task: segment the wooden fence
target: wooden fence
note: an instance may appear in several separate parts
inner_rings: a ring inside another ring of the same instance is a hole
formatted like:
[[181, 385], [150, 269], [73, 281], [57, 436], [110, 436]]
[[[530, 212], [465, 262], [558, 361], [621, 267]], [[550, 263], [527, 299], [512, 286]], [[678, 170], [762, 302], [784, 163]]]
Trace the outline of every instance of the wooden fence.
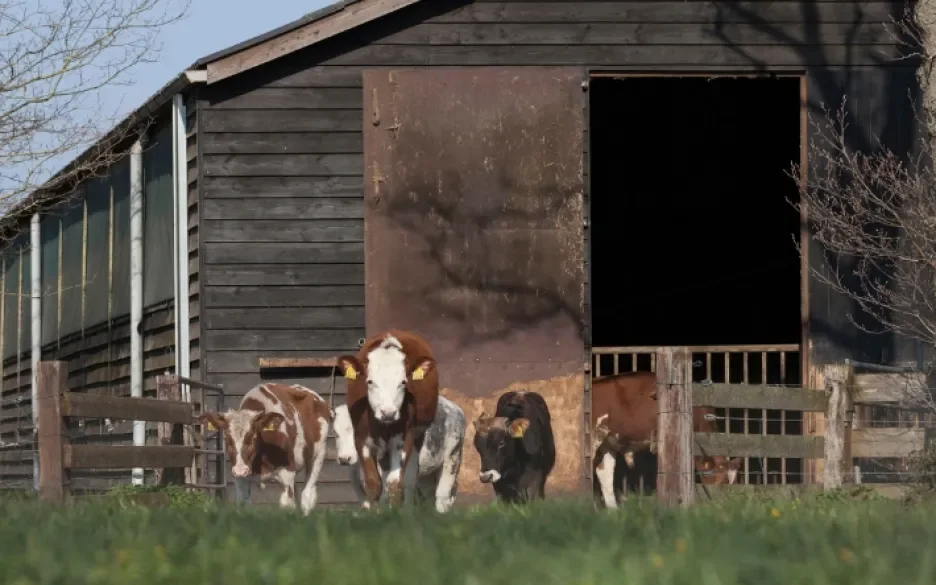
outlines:
[[[220, 490], [224, 485], [198, 484], [194, 464], [197, 454], [221, 454], [220, 449], [211, 449], [197, 448], [190, 426], [194, 423], [196, 403], [167, 397], [178, 396], [179, 383], [199, 383], [174, 376], [161, 376], [158, 384], [157, 399], [118, 397], [69, 392], [67, 384], [67, 363], [59, 361], [40, 362], [38, 381], [38, 419], [39, 495], [42, 500], [62, 503], [69, 495], [69, 473], [75, 469], [130, 469], [136, 467], [156, 470], [159, 481], [185, 483], [193, 487]], [[147, 421], [160, 423], [158, 432], [160, 444], [143, 446], [72, 444], [66, 432], [68, 418]], [[189, 427], [188, 431], [180, 432], [182, 427]]]
[[[822, 488], [827, 489], [839, 487], [852, 476], [853, 458], [901, 458], [925, 447], [929, 438], [927, 429], [852, 428], [855, 405], [894, 399], [895, 389], [883, 391], [879, 385], [858, 384], [851, 368], [845, 365], [832, 365], [824, 367], [825, 389], [809, 389], [800, 387], [721, 383], [693, 383], [692, 378], [692, 359], [689, 348], [659, 348], [654, 359], [658, 385], [659, 429], [657, 495], [665, 503], [688, 506], [695, 494], [693, 456], [701, 455], [761, 458], [786, 458], [819, 459], [823, 461]], [[705, 406], [730, 409], [797, 411], [823, 413], [824, 432], [822, 436], [708, 433], [694, 432], [692, 407]]]

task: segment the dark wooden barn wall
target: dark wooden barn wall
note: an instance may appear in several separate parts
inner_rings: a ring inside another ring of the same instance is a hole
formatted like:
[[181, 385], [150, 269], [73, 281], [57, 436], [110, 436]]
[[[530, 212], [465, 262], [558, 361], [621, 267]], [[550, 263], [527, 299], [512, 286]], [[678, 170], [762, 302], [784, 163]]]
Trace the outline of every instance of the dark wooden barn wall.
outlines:
[[[505, 2], [441, 0], [418, 5], [205, 89], [199, 119], [202, 209], [204, 366], [208, 380], [224, 383], [229, 393], [240, 394], [274, 373], [259, 373], [259, 357], [328, 356], [356, 349], [356, 340], [364, 334], [361, 71], [367, 68], [576, 65], [595, 71], [809, 72], [811, 105], [840, 103], [841, 80], [865, 94], [851, 95], [871, 121], [883, 114], [882, 81], [892, 76], [884, 69], [898, 53], [892, 37], [882, 24], [901, 12], [902, 2], [581, 2], [525, 1]], [[302, 372], [278, 373], [285, 379], [301, 381], [327, 393], [328, 371], [317, 377]], [[835, 312], [832, 298], [823, 310]]]
[[[130, 334], [129, 315], [45, 345], [42, 350], [42, 360], [62, 360], [68, 362], [70, 391], [119, 396], [130, 396]], [[200, 377], [198, 343], [201, 334], [199, 324], [197, 150], [197, 100], [193, 92], [187, 96], [187, 114], [189, 233], [191, 376], [196, 379]], [[0, 441], [11, 443], [32, 440], [30, 387], [31, 373], [30, 353], [26, 352], [5, 362], [3, 367], [2, 408], [0, 415]], [[174, 302], [170, 300], [144, 309], [143, 330], [143, 396], [156, 397], [156, 377], [175, 368]], [[32, 486], [32, 447], [27, 444], [21, 448], [0, 450], [0, 489], [26, 489]], [[109, 431], [101, 420], [86, 420], [81, 428], [69, 429], [74, 441], [99, 444], [132, 445], [132, 421], [113, 421], [113, 429]], [[119, 483], [129, 483], [131, 470], [95, 471], [72, 472], [71, 487], [77, 492], [106, 490]], [[147, 423], [147, 442], [155, 442], [155, 424]]]

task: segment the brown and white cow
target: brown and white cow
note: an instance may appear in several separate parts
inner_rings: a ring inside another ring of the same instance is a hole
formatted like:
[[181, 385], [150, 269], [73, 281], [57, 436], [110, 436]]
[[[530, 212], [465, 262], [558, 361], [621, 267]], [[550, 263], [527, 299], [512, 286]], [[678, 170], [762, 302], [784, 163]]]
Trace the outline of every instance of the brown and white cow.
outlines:
[[297, 471], [306, 470], [307, 478], [300, 497], [300, 508], [305, 515], [314, 508], [317, 498], [316, 484], [325, 458], [325, 444], [332, 420], [332, 414], [327, 404], [318, 393], [302, 386], [270, 383], [257, 385], [245, 394], [238, 408], [222, 412], [206, 412], [199, 417], [200, 423], [212, 425], [223, 432], [227, 455], [230, 461], [237, 491], [237, 499], [240, 504], [249, 500], [251, 481], [258, 478], [262, 487], [264, 481], [273, 480], [280, 484], [283, 490], [279, 502], [281, 507], [295, 508], [295, 479]]
[[388, 500], [391, 504], [397, 504], [401, 495], [406, 503], [414, 500], [419, 465], [413, 456], [421, 449], [426, 430], [435, 418], [439, 395], [438, 373], [429, 343], [417, 334], [401, 330], [391, 330], [367, 338], [356, 356], [344, 355], [337, 359], [347, 381], [347, 403], [354, 431], [355, 447], [364, 477], [365, 499], [361, 507], [368, 508], [377, 503], [384, 488], [380, 462], [386, 455], [390, 460], [386, 472], [386, 485]]
[[[603, 502], [607, 507], [617, 507], [614, 485], [615, 468], [618, 456], [623, 456], [628, 467], [634, 468], [634, 453], [646, 449], [655, 454], [655, 444], [657, 432], [658, 410], [656, 398], [656, 374], [648, 372], [628, 372], [592, 380], [592, 426], [594, 430], [594, 476], [598, 484]], [[741, 458], [728, 459], [721, 456], [695, 456], [694, 465], [704, 484], [735, 483]], [[693, 425], [696, 432], [716, 432], [715, 422], [706, 419], [706, 414], [714, 414], [714, 409], [710, 407], [693, 407]]]

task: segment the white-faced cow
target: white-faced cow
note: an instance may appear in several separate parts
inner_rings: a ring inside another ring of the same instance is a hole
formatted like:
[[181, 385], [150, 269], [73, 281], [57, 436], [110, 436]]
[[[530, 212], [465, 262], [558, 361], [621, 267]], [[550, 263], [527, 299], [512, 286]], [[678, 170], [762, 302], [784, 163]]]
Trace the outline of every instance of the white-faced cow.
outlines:
[[[600, 500], [606, 507], [617, 507], [618, 494], [626, 499], [626, 492], [615, 485], [615, 468], [620, 457], [629, 468], [635, 469], [634, 456], [636, 451], [648, 450], [654, 454], [657, 431], [658, 409], [656, 398], [656, 374], [648, 372], [627, 372], [592, 380], [592, 404], [593, 446], [594, 452], [593, 469], [596, 486], [596, 496], [600, 495]], [[730, 459], [720, 456], [695, 456], [694, 464], [703, 484], [734, 484], [742, 460], [738, 458]], [[714, 413], [713, 407], [693, 407], [693, 425], [696, 432], [716, 432], [715, 422], [707, 420], [705, 415]]]
[[[436, 510], [441, 513], [447, 512], [454, 502], [457, 489], [457, 480], [462, 458], [462, 450], [466, 426], [466, 418], [461, 408], [453, 402], [440, 395], [435, 418], [426, 431], [422, 447], [417, 458], [411, 459], [404, 473], [411, 473], [415, 460], [417, 467], [417, 494], [420, 500], [434, 498]], [[353, 427], [347, 406], [343, 405], [336, 408], [335, 423], [338, 462], [343, 465], [349, 465], [352, 487], [360, 502], [364, 500], [363, 476], [354, 445]]]
[[[355, 446], [364, 477], [365, 499], [361, 507], [368, 508], [377, 503], [383, 491], [385, 474], [388, 502], [397, 504], [401, 495], [407, 502], [415, 495], [416, 473], [402, 474], [409, 460], [421, 448], [425, 432], [435, 418], [438, 401], [438, 375], [431, 349], [427, 341], [413, 332], [392, 330], [371, 337], [365, 341], [356, 356], [346, 355], [339, 358], [338, 363], [347, 381], [347, 403], [354, 431]], [[384, 475], [380, 462], [386, 455], [389, 462]]]
[[555, 463], [556, 452], [550, 414], [546, 402], [540, 394], [530, 391], [506, 392], [498, 399], [494, 417], [482, 413], [474, 422], [475, 430], [474, 445], [480, 456], [481, 464], [479, 478], [482, 483], [491, 483], [499, 500], [505, 502], [520, 503], [545, 497], [545, 482]]
[[238, 408], [222, 412], [207, 412], [198, 417], [201, 423], [212, 425], [223, 432], [226, 452], [232, 466], [231, 471], [235, 481], [238, 502], [246, 502], [250, 496], [251, 481], [258, 478], [261, 483], [272, 480], [280, 484], [283, 490], [279, 502], [281, 507], [295, 508], [295, 479], [298, 471], [306, 470], [307, 480], [300, 497], [300, 508], [305, 515], [314, 508], [317, 498], [316, 483], [325, 458], [325, 443], [332, 419], [330, 409], [320, 395], [301, 385], [259, 384], [246, 393]]

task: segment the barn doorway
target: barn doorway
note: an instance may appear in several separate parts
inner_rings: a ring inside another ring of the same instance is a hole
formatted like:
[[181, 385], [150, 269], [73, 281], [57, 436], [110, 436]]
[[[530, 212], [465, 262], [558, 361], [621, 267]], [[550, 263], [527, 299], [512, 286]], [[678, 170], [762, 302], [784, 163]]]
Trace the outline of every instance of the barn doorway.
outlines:
[[[589, 87], [589, 278], [594, 377], [619, 371], [653, 369], [652, 352], [656, 346], [691, 346], [693, 354], [693, 380], [738, 383], [801, 384], [803, 325], [801, 259], [795, 243], [800, 240], [801, 217], [789, 201], [798, 201], [798, 190], [788, 173], [801, 156], [801, 77], [714, 77], [592, 76]], [[750, 434], [802, 434], [801, 412], [749, 409], [716, 409], [718, 432]], [[802, 459], [751, 458], [745, 458], [740, 483], [801, 483], [805, 475]]]
[[589, 127], [592, 344], [598, 346], [797, 344], [801, 341], [801, 261], [794, 243], [800, 232], [800, 215], [787, 201], [798, 199], [795, 184], [786, 174], [800, 157], [800, 79], [796, 77], [766, 78], [650, 77], [595, 77], [590, 80]]

